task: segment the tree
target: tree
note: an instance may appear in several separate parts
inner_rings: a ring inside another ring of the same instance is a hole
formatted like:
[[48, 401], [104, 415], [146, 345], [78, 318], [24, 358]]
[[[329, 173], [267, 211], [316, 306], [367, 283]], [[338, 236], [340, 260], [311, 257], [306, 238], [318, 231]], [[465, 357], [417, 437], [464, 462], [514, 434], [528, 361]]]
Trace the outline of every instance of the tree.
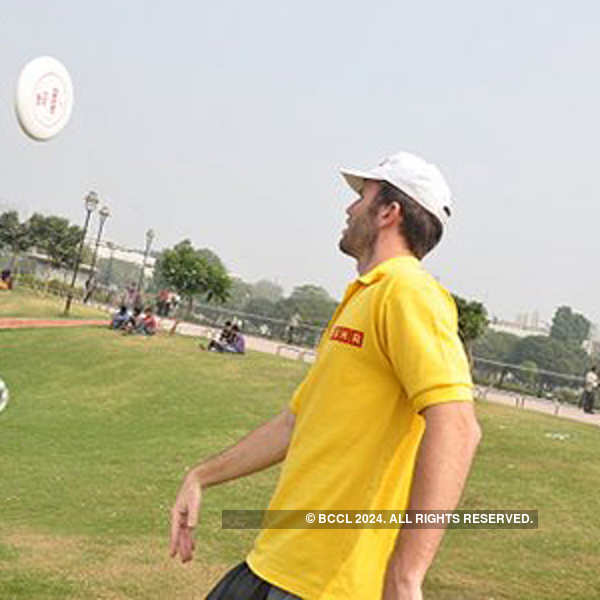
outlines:
[[99, 274], [98, 279], [106, 285], [114, 285], [120, 288], [124, 288], [133, 282], [137, 282], [140, 270], [140, 265], [119, 259], [114, 258], [98, 258], [98, 270]]
[[[165, 251], [165, 250], [151, 252], [151, 254], [155, 259], [155, 267], [153, 271], [153, 275], [148, 287], [152, 291], [156, 292], [163, 288], [173, 287], [165, 278], [161, 269], [157, 268]], [[196, 255], [202, 258], [210, 265], [216, 269], [225, 272], [227, 272], [219, 256], [211, 250], [207, 248], [204, 248], [195, 250]], [[139, 273], [139, 267], [137, 267], [138, 271]], [[190, 240], [184, 240], [188, 242]]]
[[513, 352], [514, 348], [521, 338], [513, 334], [505, 332], [498, 332], [488, 327], [483, 334], [475, 340], [472, 346], [473, 354], [478, 358], [486, 359], [506, 363]]
[[231, 279], [231, 286], [229, 290], [229, 296], [224, 306], [232, 309], [243, 310], [248, 301], [252, 298], [252, 286], [241, 279], [236, 277]]
[[534, 361], [528, 360], [521, 364], [520, 378], [531, 388], [535, 387], [538, 375], [538, 369], [537, 365]]
[[471, 363], [472, 361], [472, 348], [473, 342], [483, 334], [488, 324], [487, 311], [482, 303], [475, 301], [468, 301], [456, 295], [453, 295], [458, 311], [458, 324], [459, 334], [462, 340]]
[[297, 313], [303, 321], [309, 324], [320, 326], [325, 325], [331, 318], [337, 306], [338, 302], [329, 296], [328, 292], [322, 287], [310, 284], [294, 287], [289, 298], [281, 300], [277, 303], [281, 314], [288, 319]]
[[591, 322], [586, 317], [581, 314], [573, 312], [569, 306], [561, 306], [556, 311], [554, 315], [550, 333], [551, 337], [556, 340], [579, 347], [588, 337], [591, 326]]
[[278, 307], [276, 303], [264, 297], [257, 297], [249, 300], [245, 305], [242, 311], [247, 314], [259, 315], [271, 318], [276, 318], [278, 314]]
[[[278, 304], [266, 298], [258, 297], [249, 300], [244, 306], [242, 311], [247, 315], [243, 318], [257, 328], [258, 328], [265, 323], [265, 319], [260, 317], [266, 317], [270, 319], [281, 317], [278, 312]], [[275, 325], [272, 321], [269, 326], [271, 331]], [[285, 326], [281, 326], [279, 329], [283, 330]], [[251, 315], [258, 315], [256, 316], [249, 316]]]
[[[46, 216], [36, 213], [29, 219], [28, 224], [33, 244], [39, 252], [43, 253], [50, 260], [45, 275], [46, 282], [45, 287], [47, 292], [49, 283], [50, 269], [74, 269], [78, 258], [80, 245], [83, 237], [83, 231], [78, 225], [71, 225], [67, 219], [56, 216]], [[84, 246], [82, 250], [82, 262], [90, 258], [92, 253], [90, 249]], [[67, 275], [65, 270], [65, 280]]]
[[[220, 262], [209, 261], [205, 253], [199, 251], [193, 247], [190, 241], [186, 239], [172, 248], [163, 251], [155, 266], [155, 270], [159, 270], [159, 276], [168, 286], [176, 291], [186, 302], [188, 316], [192, 312], [194, 297], [203, 296], [205, 301], [209, 302], [213, 299], [221, 303], [226, 301], [231, 281], [224, 268]], [[179, 321], [177, 319], [170, 333], [174, 333]]]
[[245, 312], [249, 312], [246, 306], [251, 299], [267, 299], [273, 304], [282, 299], [283, 295], [283, 288], [277, 284], [268, 280], [263, 279], [253, 284], [248, 283], [239, 278], [233, 278], [229, 296], [225, 306], [232, 309], [242, 310]]
[[[515, 364], [522, 364], [528, 361], [535, 363], [538, 369], [566, 375], [579, 376], [588, 368], [589, 358], [583, 349], [567, 344], [551, 337], [541, 336], [528, 336], [519, 340], [509, 358], [509, 362]], [[554, 375], [539, 373], [540, 382], [554, 385], [559, 384], [564, 384], [566, 380]]]
[[28, 225], [19, 221], [18, 213], [15, 211], [9, 211], [0, 214], [0, 249], [7, 249], [13, 254], [10, 264], [10, 268], [13, 269], [19, 254], [28, 250], [32, 245], [32, 241]]
[[207, 248], [203, 248], [196, 251], [197, 255], [205, 259], [208, 264], [221, 270], [226, 271], [225, 267], [221, 260], [219, 256], [211, 250]]
[[264, 298], [274, 303], [283, 298], [283, 288], [277, 283], [264, 279], [262, 279], [251, 285], [252, 298]]
[[[474, 341], [471, 346], [472, 358], [476, 359], [484, 359], [501, 363], [507, 363], [509, 362], [515, 347], [521, 338], [513, 334], [505, 332], [497, 332], [488, 327], [483, 334]], [[509, 372], [509, 368], [482, 362], [477, 363], [477, 369], [483, 373], [499, 375], [498, 385], [502, 385], [504, 378]]]
[[70, 225], [67, 219], [55, 216], [46, 217], [36, 213], [28, 221], [30, 231], [33, 242], [37, 249], [42, 251], [50, 260], [51, 266], [58, 269], [63, 268], [74, 268], [83, 234], [83, 230], [78, 225]]

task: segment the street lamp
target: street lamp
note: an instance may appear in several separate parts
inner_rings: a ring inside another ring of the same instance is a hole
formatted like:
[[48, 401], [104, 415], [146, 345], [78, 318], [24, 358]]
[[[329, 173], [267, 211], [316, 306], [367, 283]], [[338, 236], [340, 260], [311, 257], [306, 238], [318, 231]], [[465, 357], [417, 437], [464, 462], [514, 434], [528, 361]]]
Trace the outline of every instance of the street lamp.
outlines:
[[95, 269], [100, 242], [104, 225], [106, 220], [110, 216], [110, 212], [106, 204], [99, 210], [100, 221], [92, 261], [90, 273], [86, 286], [86, 293], [83, 302], [87, 303], [94, 290], [96, 277]]
[[138, 283], [138, 290], [141, 294], [144, 277], [144, 273], [148, 256], [152, 242], [155, 236], [155, 232], [150, 228], [146, 233], [146, 245], [144, 255], [143, 264], [141, 268]]
[[86, 215], [83, 232], [81, 239], [75, 264], [70, 288], [67, 297], [64, 314], [68, 316], [70, 309], [72, 300], [78, 271], [80, 265], [84, 244], [91, 215], [96, 209], [99, 203], [99, 199], [95, 191], [90, 191], [85, 198], [85, 203]]

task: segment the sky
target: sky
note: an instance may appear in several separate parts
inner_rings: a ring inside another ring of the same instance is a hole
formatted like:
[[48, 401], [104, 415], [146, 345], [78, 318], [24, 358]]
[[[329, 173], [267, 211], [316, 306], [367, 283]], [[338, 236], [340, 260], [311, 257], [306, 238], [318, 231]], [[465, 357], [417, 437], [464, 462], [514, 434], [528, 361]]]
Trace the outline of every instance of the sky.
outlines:
[[[339, 174], [339, 167], [369, 168], [399, 149], [414, 152], [441, 167], [454, 194], [455, 211], [442, 243], [423, 263], [449, 290], [467, 298], [483, 301], [491, 314], [507, 319], [536, 310], [549, 321], [557, 306], [566, 304], [600, 322], [598, 158], [600, 87], [596, 64], [600, 51], [600, 4], [591, 1], [486, 3], [463, 0], [451, 2], [275, 2], [108, 1], [100, 2], [4, 0], [0, 18], [0, 122], [1, 146], [0, 209], [15, 208], [24, 218], [35, 211], [84, 222], [83, 197], [93, 188], [113, 213], [104, 230], [108, 240], [143, 249], [146, 229], [155, 229], [157, 250], [187, 238], [218, 253], [230, 271], [250, 282], [265, 278], [278, 281], [288, 294], [296, 285], [311, 283], [323, 286], [338, 300], [356, 274], [354, 262], [337, 250], [345, 209], [355, 198]], [[53, 55], [66, 65], [74, 79], [75, 105], [70, 123], [55, 139], [37, 143], [21, 133], [14, 112], [15, 83], [24, 64], [39, 55]]]

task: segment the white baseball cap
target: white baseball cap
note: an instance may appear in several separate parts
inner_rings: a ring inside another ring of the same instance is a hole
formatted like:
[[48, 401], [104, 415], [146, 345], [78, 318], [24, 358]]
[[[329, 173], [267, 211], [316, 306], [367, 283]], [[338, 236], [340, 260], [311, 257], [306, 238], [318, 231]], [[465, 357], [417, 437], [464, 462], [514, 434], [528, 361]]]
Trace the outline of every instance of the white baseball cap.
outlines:
[[348, 169], [341, 169], [342, 174], [349, 185], [360, 194], [366, 180], [386, 181], [408, 195], [420, 205], [439, 219], [442, 225], [446, 225], [452, 212], [452, 196], [448, 185], [439, 169], [434, 165], [415, 155], [407, 152], [399, 152], [381, 161], [379, 165], [369, 171], [363, 171]]

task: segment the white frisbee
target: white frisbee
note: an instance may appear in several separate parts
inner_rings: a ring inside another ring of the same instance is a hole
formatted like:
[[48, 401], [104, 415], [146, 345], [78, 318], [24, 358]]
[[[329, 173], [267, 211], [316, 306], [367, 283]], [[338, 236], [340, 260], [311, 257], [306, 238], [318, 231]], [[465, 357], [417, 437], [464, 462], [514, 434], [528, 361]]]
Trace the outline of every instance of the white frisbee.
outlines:
[[62, 63], [50, 56], [42, 56], [35, 59], [26, 64], [19, 76], [16, 93], [16, 111], [19, 122], [24, 132], [31, 137], [37, 140], [47, 140], [58, 134], [68, 122], [73, 108], [73, 87], [70, 75]]

